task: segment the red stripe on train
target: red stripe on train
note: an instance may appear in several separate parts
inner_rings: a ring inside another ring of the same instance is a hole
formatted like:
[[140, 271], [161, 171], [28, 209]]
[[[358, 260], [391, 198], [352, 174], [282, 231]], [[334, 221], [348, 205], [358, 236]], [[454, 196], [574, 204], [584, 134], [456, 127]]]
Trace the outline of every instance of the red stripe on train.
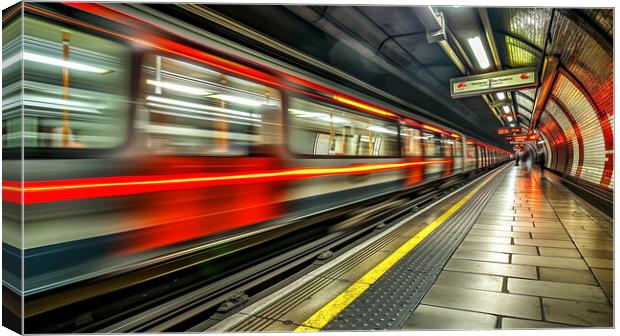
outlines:
[[[324, 176], [364, 174], [386, 170], [403, 169], [422, 165], [448, 163], [452, 160], [435, 161], [402, 162], [386, 164], [359, 165], [337, 168], [298, 168], [279, 170], [271, 170], [247, 172], [236, 174], [180, 174], [168, 175], [104, 177], [46, 181], [29, 181], [24, 183], [23, 190], [25, 204], [105, 197], [128, 195], [164, 191], [202, 188], [206, 187], [303, 179]], [[20, 182], [10, 181], [3, 181], [3, 199], [8, 202], [21, 203], [21, 193]]]

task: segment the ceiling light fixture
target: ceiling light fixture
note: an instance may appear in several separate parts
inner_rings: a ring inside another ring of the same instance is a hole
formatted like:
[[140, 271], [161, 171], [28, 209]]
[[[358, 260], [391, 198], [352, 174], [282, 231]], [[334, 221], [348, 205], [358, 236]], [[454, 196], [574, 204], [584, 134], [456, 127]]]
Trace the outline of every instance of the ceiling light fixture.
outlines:
[[47, 64], [53, 66], [64, 67], [76, 70], [104, 74], [111, 72], [110, 70], [100, 68], [81, 63], [70, 61], [68, 61], [56, 58], [41, 55], [27, 52], [24, 52], [23, 55], [24, 60]]
[[383, 127], [374, 125], [368, 127], [367, 130], [376, 132], [380, 133], [393, 134], [399, 134], [395, 131], [393, 131]]
[[292, 114], [299, 117], [308, 118], [316, 118], [321, 120], [335, 123], [346, 124], [350, 123], [350, 121], [346, 119], [336, 116], [331, 116], [327, 113], [313, 112], [295, 109], [288, 109]]
[[208, 96], [209, 98], [213, 98], [239, 104], [244, 105], [257, 107], [263, 105], [269, 105], [265, 103], [254, 99], [250, 99], [237, 96], [228, 95], [222, 94], [216, 94], [214, 95]]
[[259, 115], [228, 109], [211, 106], [189, 102], [157, 96], [147, 96], [146, 99], [148, 101], [165, 104], [175, 105], [168, 108], [174, 108], [183, 107], [192, 109], [213, 111], [223, 113], [244, 117], [261, 118], [261, 116]]
[[476, 36], [467, 40], [472, 51], [481, 69], [487, 69], [490, 65], [489, 59], [486, 53], [485, 49], [479, 36]]
[[157, 86], [168, 89], [176, 91], [181, 92], [198, 95], [204, 95], [211, 94], [212, 92], [202, 89], [194, 87], [173, 83], [169, 82], [165, 82], [148, 79], [147, 78], [146, 83], [150, 85]]

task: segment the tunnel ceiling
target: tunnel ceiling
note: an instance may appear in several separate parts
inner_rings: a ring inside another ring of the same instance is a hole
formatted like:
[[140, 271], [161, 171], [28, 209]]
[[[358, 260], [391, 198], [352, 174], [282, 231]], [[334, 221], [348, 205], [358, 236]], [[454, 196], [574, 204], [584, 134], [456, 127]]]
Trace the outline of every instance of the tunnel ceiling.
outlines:
[[[451, 44], [467, 45], [467, 37], [485, 36], [485, 28], [482, 19], [483, 15], [487, 16], [499, 63], [484, 72], [474, 66], [470, 53], [470, 65], [460, 70], [438, 43], [429, 43], [427, 36], [428, 29], [419, 18], [419, 11], [428, 11], [429, 7], [367, 6], [332, 6], [200, 5], [208, 8], [353, 76], [418, 108], [418, 112], [426, 117], [505, 148], [510, 148], [505, 139], [497, 134], [497, 127], [509, 126], [506, 120], [500, 121], [500, 112], [492, 113], [489, 105], [480, 97], [452, 99], [449, 94], [449, 79], [465, 75], [528, 66], [542, 68], [543, 56], [558, 55], [562, 67], [569, 72], [591, 92], [613, 92], [612, 66], [613, 9], [494, 8], [455, 7], [433, 7], [434, 11], [443, 13], [446, 27], [453, 33]], [[537, 90], [512, 91], [511, 98], [516, 119], [523, 128], [529, 128]], [[613, 100], [608, 100], [600, 109], [613, 109]], [[464, 51], [461, 56], [467, 57], [468, 52]]]

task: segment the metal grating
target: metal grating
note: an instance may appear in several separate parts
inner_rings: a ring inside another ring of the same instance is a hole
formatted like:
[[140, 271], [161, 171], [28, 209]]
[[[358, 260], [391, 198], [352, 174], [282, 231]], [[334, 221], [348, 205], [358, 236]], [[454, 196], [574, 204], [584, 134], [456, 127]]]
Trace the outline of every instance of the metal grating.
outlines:
[[264, 331], [274, 323], [279, 323], [288, 312], [295, 309], [306, 302], [313, 296], [321, 292], [322, 289], [330, 285], [334, 280], [339, 278], [347, 272], [355, 268], [376, 253], [395, 240], [401, 237], [410, 227], [407, 225], [403, 225], [355, 254], [349, 257], [336, 267], [334, 267], [305, 283], [289, 295], [269, 305], [254, 315], [248, 317], [228, 331], [235, 332], [253, 332]]
[[461, 208], [457, 211], [443, 224], [426, 238], [412, 251], [395, 265], [324, 328], [326, 330], [397, 330], [401, 328], [432, 285], [448, 260], [465, 237], [504, 176], [501, 171], [485, 186]]

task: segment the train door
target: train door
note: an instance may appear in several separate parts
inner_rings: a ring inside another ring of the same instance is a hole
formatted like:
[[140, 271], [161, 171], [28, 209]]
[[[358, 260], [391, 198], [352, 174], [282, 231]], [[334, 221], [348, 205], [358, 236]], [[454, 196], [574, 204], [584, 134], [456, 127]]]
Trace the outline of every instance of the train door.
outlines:
[[[288, 161], [290, 166], [308, 168], [321, 172], [333, 168], [340, 169], [344, 173], [334, 174], [327, 174], [310, 179], [299, 179], [292, 181], [287, 193], [291, 212], [305, 213], [330, 209], [354, 202], [372, 198], [380, 194], [400, 189], [405, 178], [404, 170], [393, 169], [387, 170], [379, 168], [385, 164], [402, 162], [400, 148], [399, 128], [398, 121], [384, 118], [341, 105], [326, 102], [309, 96], [291, 95], [287, 102], [286, 119], [286, 139], [288, 151]], [[354, 173], [355, 166], [368, 165], [369, 172], [364, 174]], [[377, 167], [377, 171], [373, 171], [373, 167]]]
[[196, 61], [157, 52], [147, 52], [143, 58], [139, 80], [141, 97], [136, 116], [136, 131], [142, 155], [134, 157], [137, 174], [143, 176], [167, 176], [173, 178], [217, 176], [221, 182], [202, 187], [145, 194], [135, 211], [130, 228], [135, 232], [125, 247], [128, 253], [161, 247], [205, 237], [212, 234], [272, 220], [285, 214], [284, 197], [286, 182], [272, 179], [245, 179], [245, 184], [235, 183], [234, 177], [249, 176], [258, 172], [268, 174], [280, 171], [286, 167], [275, 150], [281, 135], [281, 116], [282, 96], [279, 90], [208, 66]]
[[[423, 143], [422, 132], [417, 128], [401, 123], [400, 130], [401, 128], [401, 136], [402, 152], [407, 162], [420, 162], [425, 160], [424, 145]], [[418, 165], [420, 166], [415, 166], [408, 169], [407, 177], [405, 181], [405, 185], [414, 185], [423, 181], [425, 173], [425, 165]]]

